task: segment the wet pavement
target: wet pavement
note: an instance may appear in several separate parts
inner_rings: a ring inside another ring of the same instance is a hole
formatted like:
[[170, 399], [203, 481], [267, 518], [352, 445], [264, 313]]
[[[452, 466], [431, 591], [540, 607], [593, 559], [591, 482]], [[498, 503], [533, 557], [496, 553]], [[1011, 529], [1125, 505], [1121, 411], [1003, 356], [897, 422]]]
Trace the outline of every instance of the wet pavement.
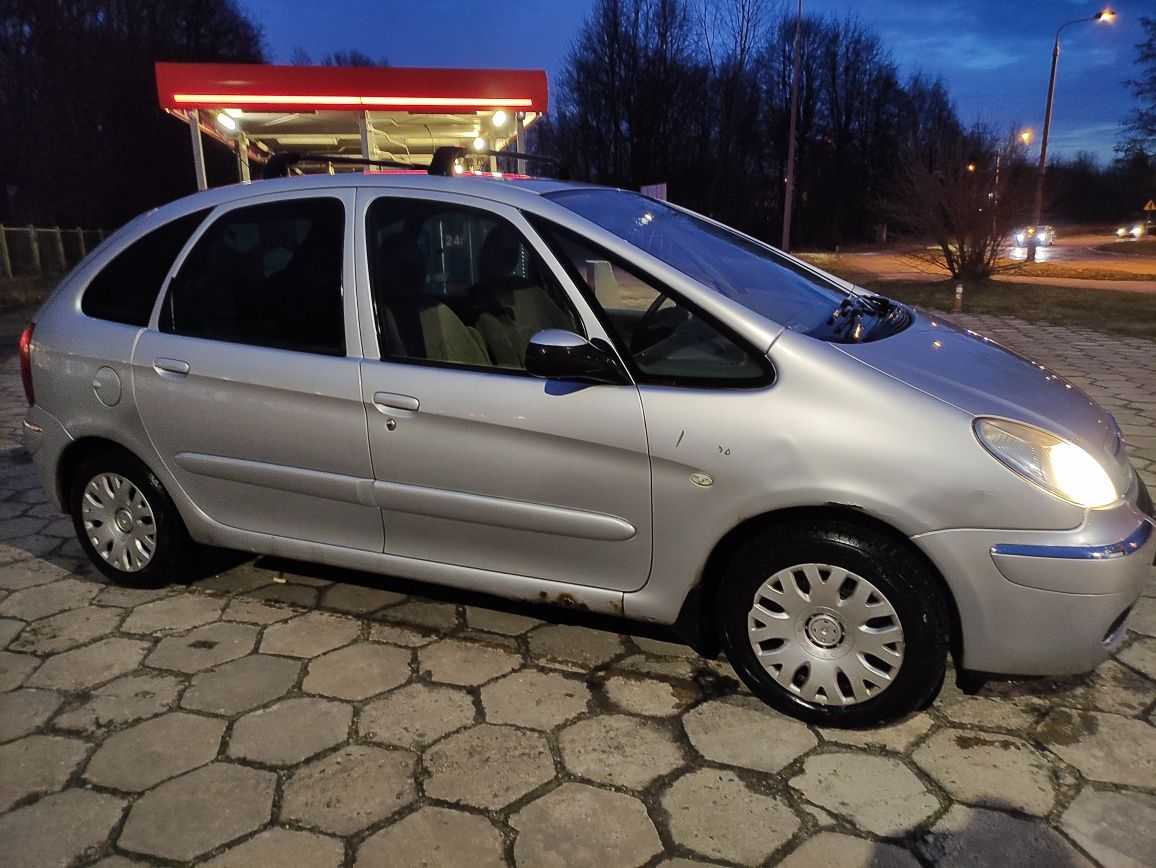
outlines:
[[[544, 609], [529, 609], [377, 577], [281, 562], [245, 562], [194, 584], [139, 591], [109, 585], [84, 560], [69, 521], [50, 507], [16, 438], [24, 405], [13, 358], [0, 373], [0, 866], [206, 862], [213, 865], [583, 866], [728, 864], [809, 866], [1010, 865], [1149, 865], [1156, 850], [1156, 574], [1133, 614], [1127, 639], [1114, 658], [1088, 677], [993, 683], [970, 697], [950, 683], [930, 709], [890, 728], [852, 732], [807, 727], [755, 702], [726, 665], [654, 637], [614, 633], [630, 627]], [[960, 316], [955, 319], [1065, 373], [1117, 415], [1139, 471], [1156, 490], [1156, 342], [994, 318]]]

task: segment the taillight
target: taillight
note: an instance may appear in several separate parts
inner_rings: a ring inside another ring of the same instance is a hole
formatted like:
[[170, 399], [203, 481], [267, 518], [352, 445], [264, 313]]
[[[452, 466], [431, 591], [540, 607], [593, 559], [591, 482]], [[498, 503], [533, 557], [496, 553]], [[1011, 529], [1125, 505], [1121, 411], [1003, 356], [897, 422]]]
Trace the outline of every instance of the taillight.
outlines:
[[19, 343], [20, 368], [23, 385], [28, 406], [33, 406], [35, 402], [31, 366], [31, 353], [32, 339], [35, 327], [35, 322], [28, 324], [21, 335]]

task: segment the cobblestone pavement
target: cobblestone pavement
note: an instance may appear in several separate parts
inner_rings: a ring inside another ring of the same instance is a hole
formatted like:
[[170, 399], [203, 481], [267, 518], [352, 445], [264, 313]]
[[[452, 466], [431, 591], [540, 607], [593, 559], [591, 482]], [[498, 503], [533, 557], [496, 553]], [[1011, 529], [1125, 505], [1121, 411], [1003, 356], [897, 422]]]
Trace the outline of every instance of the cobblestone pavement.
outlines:
[[[1156, 583], [1150, 584], [1117, 657], [1086, 678], [993, 684], [971, 697], [949, 685], [931, 709], [893, 727], [861, 732], [827, 731], [782, 718], [751, 699], [724, 663], [702, 659], [680, 646], [559, 621], [552, 612], [481, 608], [470, 598], [423, 599], [395, 581], [249, 562], [195, 584], [147, 591], [110, 587], [86, 565], [67, 521], [49, 506], [15, 437], [23, 404], [12, 359], [0, 369], [0, 774], [0, 866], [203, 862], [216, 866], [294, 865], [585, 866], [722, 864], [828, 866], [1153, 864], [1156, 836]], [[1116, 413], [1146, 480], [1156, 485], [1156, 343], [1003, 320], [959, 318], [1069, 375]]]

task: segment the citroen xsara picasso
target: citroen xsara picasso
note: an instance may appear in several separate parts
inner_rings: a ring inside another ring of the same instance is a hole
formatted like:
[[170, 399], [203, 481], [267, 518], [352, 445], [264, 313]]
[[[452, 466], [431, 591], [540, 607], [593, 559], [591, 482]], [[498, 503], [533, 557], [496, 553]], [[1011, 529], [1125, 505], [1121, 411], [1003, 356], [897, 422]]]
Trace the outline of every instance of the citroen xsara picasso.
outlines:
[[1089, 671], [1118, 644], [1156, 552], [1151, 500], [1129, 462], [1112, 416], [1063, 378], [970, 332], [848, 284], [708, 219], [631, 192], [553, 181], [353, 173], [266, 181], [203, 192], [140, 217], [115, 234], [64, 280], [22, 337], [26, 443], [55, 502], [71, 513], [84, 549], [105, 574], [122, 583], [166, 582], [180, 574], [195, 543], [308, 560], [670, 625], [703, 649], [720, 645], [751, 690], [774, 707], [809, 721], [855, 726], [899, 717], [929, 702], [942, 682], [949, 651], [963, 670], [1031, 675]]

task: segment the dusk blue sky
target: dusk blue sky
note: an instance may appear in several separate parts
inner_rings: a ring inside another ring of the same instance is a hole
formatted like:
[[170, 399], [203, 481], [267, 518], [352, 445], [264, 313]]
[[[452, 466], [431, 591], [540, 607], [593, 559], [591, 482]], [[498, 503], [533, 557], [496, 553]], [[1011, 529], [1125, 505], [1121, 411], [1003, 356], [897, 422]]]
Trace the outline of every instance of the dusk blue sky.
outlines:
[[[296, 0], [238, 0], [262, 27], [272, 62], [288, 63], [297, 47], [317, 59], [330, 52], [356, 50], [399, 66], [543, 68], [554, 85], [569, 47], [590, 8], [591, 0], [419, 0], [415, 3]], [[920, 3], [901, 0], [803, 0], [804, 13], [842, 16], [853, 13], [878, 32], [904, 75], [917, 69], [944, 79], [965, 122], [981, 120], [999, 128], [1016, 123], [1036, 130], [1035, 150], [1042, 125], [1052, 45], [1057, 27], [1069, 20], [1093, 15], [1103, 7], [1081, 0], [926, 0]], [[1111, 25], [1088, 23], [1067, 28], [1063, 33], [1050, 148], [1053, 154], [1071, 155], [1080, 150], [1092, 151], [1103, 164], [1111, 161], [1123, 119], [1135, 104], [1123, 81], [1136, 75], [1135, 46], [1142, 38], [1139, 16], [1156, 14], [1149, 0], [1111, 4], [1118, 16]]]

